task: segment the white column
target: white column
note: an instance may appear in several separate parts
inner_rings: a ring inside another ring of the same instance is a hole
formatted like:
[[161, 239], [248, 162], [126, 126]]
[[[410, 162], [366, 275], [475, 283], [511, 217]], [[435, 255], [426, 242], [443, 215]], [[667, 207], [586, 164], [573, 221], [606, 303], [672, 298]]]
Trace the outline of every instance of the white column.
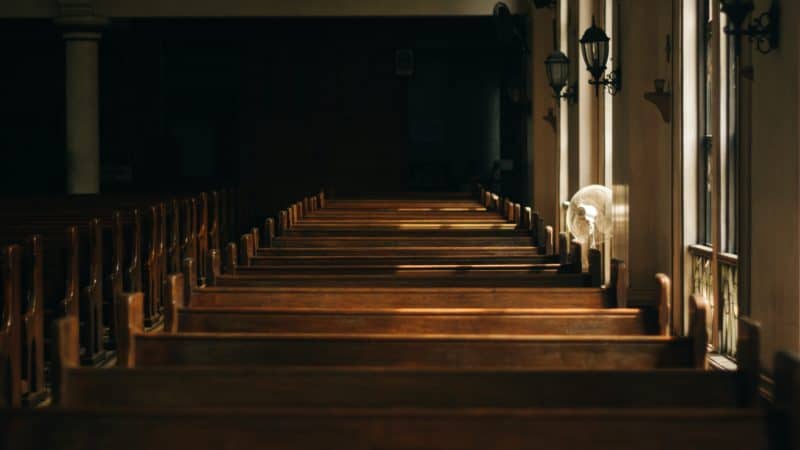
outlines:
[[101, 34], [96, 31], [66, 31], [64, 35], [66, 50], [66, 140], [67, 162], [67, 193], [98, 193], [100, 189], [99, 126], [98, 99], [98, 44]]

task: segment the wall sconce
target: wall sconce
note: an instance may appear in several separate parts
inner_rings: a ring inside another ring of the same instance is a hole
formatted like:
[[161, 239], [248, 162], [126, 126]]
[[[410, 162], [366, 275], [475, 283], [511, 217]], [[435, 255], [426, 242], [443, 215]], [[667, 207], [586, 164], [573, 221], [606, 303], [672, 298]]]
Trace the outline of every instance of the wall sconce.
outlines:
[[661, 114], [663, 120], [667, 123], [671, 122], [672, 110], [671, 93], [666, 90], [666, 80], [662, 79], [656, 79], [654, 82], [655, 92], [648, 92], [644, 94], [644, 98], [655, 105]]
[[543, 120], [549, 124], [552, 128], [554, 132], [557, 132], [558, 128], [558, 118], [555, 114], [553, 108], [548, 108], [548, 114], [542, 117]]
[[536, 9], [553, 8], [557, 5], [557, 0], [532, 0], [534, 5]]
[[609, 54], [609, 43], [610, 39], [602, 28], [596, 26], [595, 18], [593, 16], [592, 21], [592, 26], [585, 31], [580, 41], [583, 58], [588, 70], [592, 75], [593, 79], [588, 82], [595, 87], [596, 95], [599, 95], [600, 86], [605, 86], [609, 94], [613, 96], [621, 89], [622, 85], [621, 74], [615, 70], [610, 72], [608, 76], [604, 76]]
[[571, 104], [577, 102], [577, 90], [574, 86], [570, 86], [564, 93], [564, 89], [568, 82], [569, 78], [569, 70], [570, 60], [563, 52], [556, 50], [548, 56], [545, 62], [546, 74], [550, 85], [554, 92], [556, 99], [566, 98]]
[[736, 37], [735, 46], [736, 54], [739, 55], [741, 50], [741, 37], [748, 36], [749, 40], [756, 43], [755, 47], [761, 54], [766, 54], [779, 47], [780, 27], [780, 10], [777, 0], [773, 0], [768, 11], [764, 12], [744, 28], [744, 22], [754, 9], [753, 0], [721, 0], [721, 11], [727, 15], [729, 22], [724, 30], [726, 34]]

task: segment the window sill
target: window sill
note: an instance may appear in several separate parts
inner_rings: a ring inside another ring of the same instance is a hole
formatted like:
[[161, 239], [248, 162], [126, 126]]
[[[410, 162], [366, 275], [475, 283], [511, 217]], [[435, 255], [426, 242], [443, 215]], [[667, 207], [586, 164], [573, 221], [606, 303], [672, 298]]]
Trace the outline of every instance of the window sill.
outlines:
[[723, 355], [718, 353], [709, 353], [708, 358], [709, 366], [710, 370], [723, 371], [733, 371], [737, 370], [737, 364], [735, 360], [728, 356]]

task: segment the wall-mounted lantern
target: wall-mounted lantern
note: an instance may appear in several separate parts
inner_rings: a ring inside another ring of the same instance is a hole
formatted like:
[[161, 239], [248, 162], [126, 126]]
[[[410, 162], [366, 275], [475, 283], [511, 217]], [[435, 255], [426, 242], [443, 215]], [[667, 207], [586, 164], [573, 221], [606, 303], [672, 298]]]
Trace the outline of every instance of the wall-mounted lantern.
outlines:
[[564, 89], [569, 80], [569, 70], [570, 60], [563, 52], [556, 50], [548, 56], [545, 62], [546, 74], [550, 85], [554, 92], [556, 99], [566, 98], [571, 103], [577, 102], [577, 89], [571, 85], [565, 92]]
[[621, 74], [616, 70], [612, 71], [605, 77], [605, 73], [609, 55], [609, 45], [610, 39], [602, 28], [596, 26], [595, 18], [593, 16], [592, 21], [592, 26], [586, 30], [580, 40], [582, 55], [588, 71], [592, 74], [592, 80], [588, 80], [590, 84], [595, 86], [596, 95], [599, 95], [600, 86], [605, 86], [610, 95], [615, 95], [622, 87]]
[[766, 54], [779, 47], [780, 29], [780, 10], [777, 0], [773, 0], [769, 9], [753, 20], [745, 28], [744, 23], [746, 19], [754, 10], [754, 0], [721, 0], [721, 11], [727, 15], [729, 23], [724, 29], [725, 33], [735, 37], [735, 49], [738, 56], [741, 51], [741, 38], [746, 35], [751, 42], [756, 42], [755, 48], [761, 53]]

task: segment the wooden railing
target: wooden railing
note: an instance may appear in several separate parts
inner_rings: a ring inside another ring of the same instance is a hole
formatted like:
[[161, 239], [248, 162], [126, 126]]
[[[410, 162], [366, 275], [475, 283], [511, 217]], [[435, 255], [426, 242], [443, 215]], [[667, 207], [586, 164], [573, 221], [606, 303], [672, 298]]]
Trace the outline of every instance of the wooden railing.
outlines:
[[738, 255], [723, 253], [717, 253], [717, 263], [718, 289], [715, 293], [713, 280], [712, 259], [713, 251], [710, 247], [699, 245], [689, 246], [692, 268], [692, 294], [702, 294], [708, 302], [710, 315], [709, 333], [712, 350], [722, 355], [735, 358], [739, 314], [738, 299]]

